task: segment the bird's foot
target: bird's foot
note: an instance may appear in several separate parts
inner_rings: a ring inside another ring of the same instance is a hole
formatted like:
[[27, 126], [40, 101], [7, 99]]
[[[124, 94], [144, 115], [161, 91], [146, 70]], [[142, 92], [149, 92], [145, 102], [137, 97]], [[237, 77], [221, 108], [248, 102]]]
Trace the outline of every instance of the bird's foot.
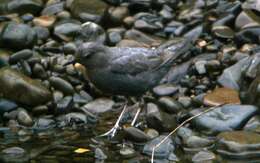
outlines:
[[115, 124], [109, 131], [99, 136], [100, 137], [108, 137], [113, 138], [115, 135], [117, 131], [120, 126], [119, 125], [122, 118], [126, 110], [127, 106], [128, 105], [124, 105], [124, 107], [121, 113], [120, 114], [120, 115]]

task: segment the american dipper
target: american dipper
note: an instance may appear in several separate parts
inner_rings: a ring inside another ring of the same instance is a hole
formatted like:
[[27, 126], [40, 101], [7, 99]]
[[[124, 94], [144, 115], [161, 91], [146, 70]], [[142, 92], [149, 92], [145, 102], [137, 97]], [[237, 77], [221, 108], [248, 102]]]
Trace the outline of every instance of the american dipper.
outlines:
[[[90, 80], [97, 88], [106, 93], [109, 93], [115, 95], [140, 96], [150, 89], [157, 85], [170, 69], [174, 61], [183, 54], [189, 51], [192, 47], [191, 40], [186, 39], [181, 47], [176, 48], [172, 53], [171, 51], [148, 48], [126, 47], [109, 47], [93, 42], [84, 43], [80, 46], [76, 55], [76, 61], [80, 63], [86, 67], [88, 76]], [[119, 122], [123, 115], [126, 107], [125, 106], [114, 127], [110, 131], [103, 135], [109, 135], [114, 136], [116, 130], [119, 126]], [[132, 123], [133, 125], [137, 117], [136, 115]]]

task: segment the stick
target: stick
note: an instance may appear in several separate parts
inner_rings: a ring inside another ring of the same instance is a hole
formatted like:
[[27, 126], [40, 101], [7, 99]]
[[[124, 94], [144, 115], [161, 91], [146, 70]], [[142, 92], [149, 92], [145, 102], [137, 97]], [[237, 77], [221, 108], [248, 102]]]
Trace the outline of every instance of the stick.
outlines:
[[214, 107], [207, 109], [206, 110], [191, 117], [187, 119], [178, 126], [172, 131], [159, 143], [155, 146], [153, 147], [151, 159], [151, 163], [154, 163], [154, 153], [156, 148], [157, 148], [163, 143], [173, 134], [180, 128], [193, 119], [198, 117], [217, 108], [220, 106], [224, 105], [225, 104], [221, 104], [219, 105], [218, 105]]

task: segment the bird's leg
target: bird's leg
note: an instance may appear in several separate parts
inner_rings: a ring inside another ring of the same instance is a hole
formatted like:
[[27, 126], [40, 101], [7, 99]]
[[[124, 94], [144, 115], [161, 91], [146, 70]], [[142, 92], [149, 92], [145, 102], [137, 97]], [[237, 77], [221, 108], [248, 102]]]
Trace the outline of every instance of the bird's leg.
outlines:
[[117, 130], [120, 126], [119, 125], [120, 122], [126, 110], [127, 106], [127, 104], [125, 104], [121, 113], [120, 114], [120, 115], [115, 124], [109, 131], [99, 136], [102, 137], [107, 136], [112, 138], [113, 137], [114, 137]]
[[141, 111], [144, 106], [144, 102], [143, 98], [141, 98], [139, 103], [138, 104], [138, 109], [131, 123], [131, 126], [134, 126]]

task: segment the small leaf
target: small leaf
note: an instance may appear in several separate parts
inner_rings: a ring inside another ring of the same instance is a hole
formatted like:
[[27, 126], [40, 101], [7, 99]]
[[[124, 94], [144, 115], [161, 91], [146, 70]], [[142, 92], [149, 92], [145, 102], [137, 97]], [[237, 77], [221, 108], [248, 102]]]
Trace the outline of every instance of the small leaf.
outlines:
[[91, 151], [89, 149], [83, 148], [79, 148], [77, 149], [73, 152], [80, 154], [85, 153]]

